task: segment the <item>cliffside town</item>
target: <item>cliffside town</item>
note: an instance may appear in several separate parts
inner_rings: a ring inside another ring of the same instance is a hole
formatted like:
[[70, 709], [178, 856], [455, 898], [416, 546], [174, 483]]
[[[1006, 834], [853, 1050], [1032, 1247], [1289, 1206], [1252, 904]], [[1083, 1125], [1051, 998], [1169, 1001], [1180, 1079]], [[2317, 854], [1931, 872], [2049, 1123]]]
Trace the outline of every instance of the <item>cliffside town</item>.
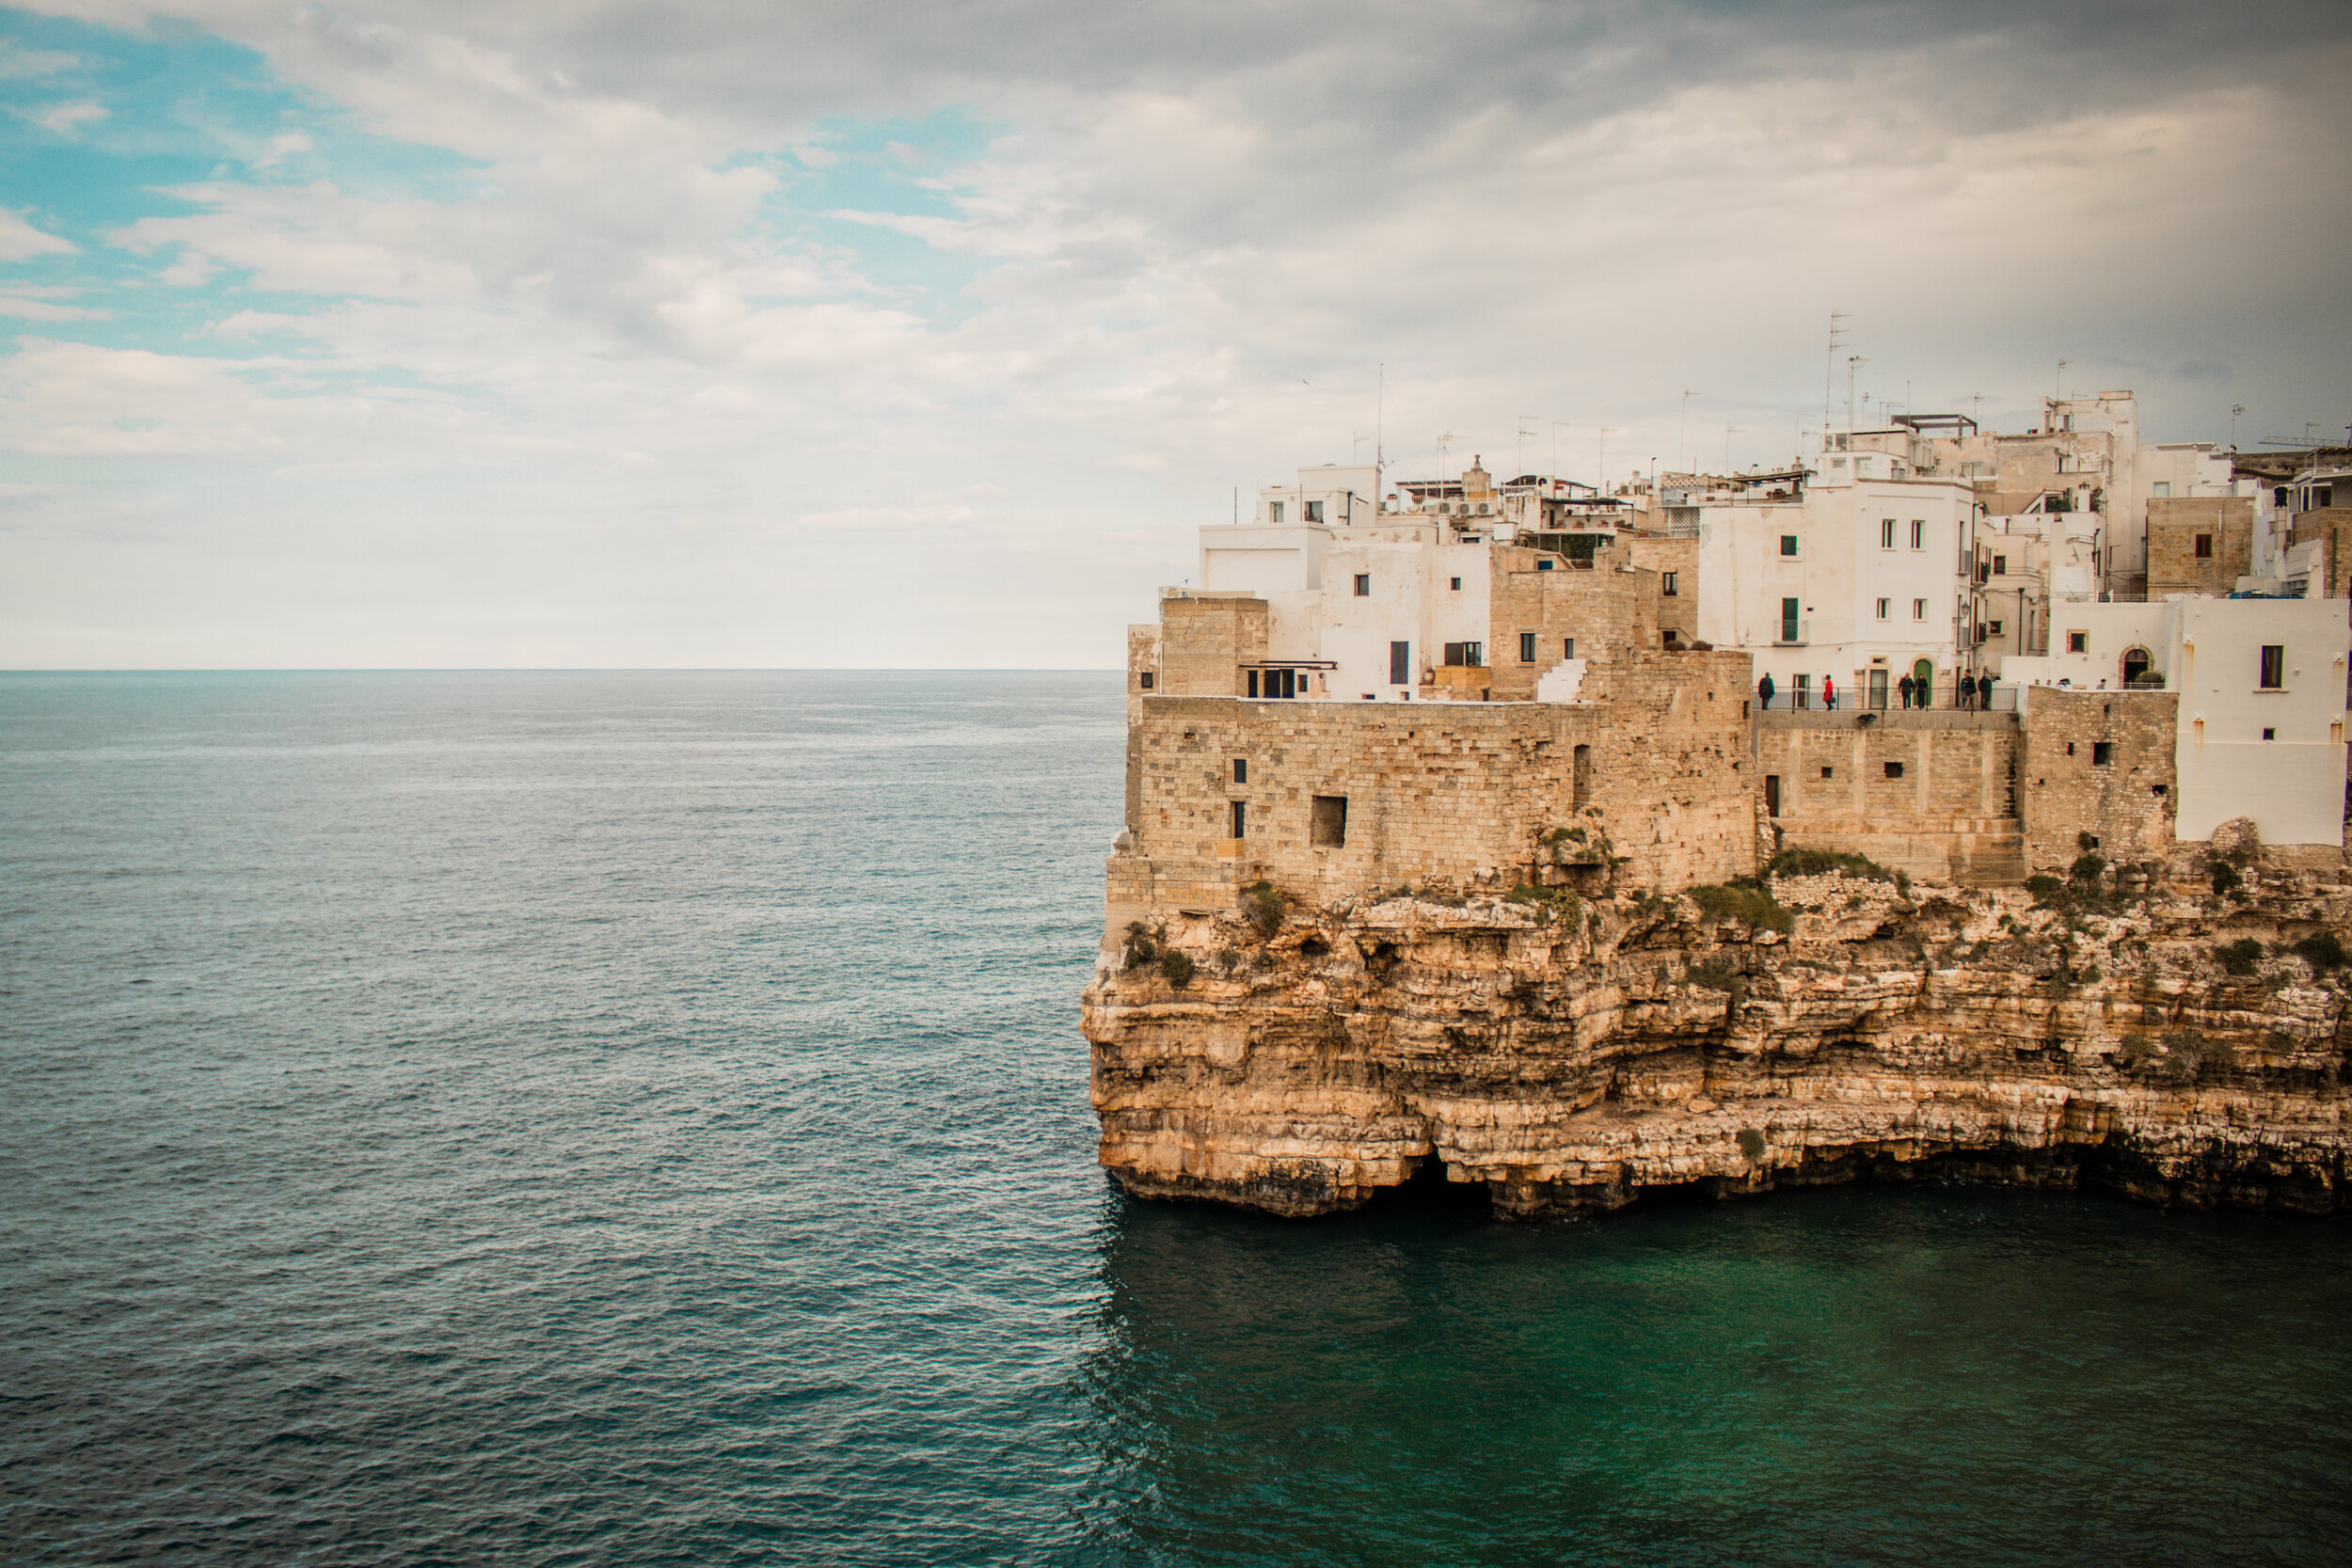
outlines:
[[[1103, 953], [1083, 1003], [1104, 1165], [1134, 1194], [1213, 1198], [1297, 1216], [1351, 1207], [1418, 1175], [1482, 1185], [1502, 1216], [1609, 1210], [1653, 1187], [1698, 1183], [1710, 1192], [1931, 1174], [2049, 1185], [2098, 1182], [2157, 1200], [2328, 1211], [2352, 1200], [2344, 1111], [2352, 1075], [2344, 735], [2352, 603], [2329, 597], [2332, 497], [2313, 473], [2209, 478], [2228, 495], [2144, 498], [2134, 556], [2100, 512], [2092, 549], [2163, 566], [2173, 499], [2237, 505], [2249, 526], [2186, 548], [2247, 555], [2221, 594], [2178, 588], [2156, 599], [2065, 575], [2064, 551], [2019, 552], [2058, 647], [1994, 648], [1978, 591], [2012, 573], [1981, 546], [1990, 508], [2016, 506], [2016, 465], [1958, 483], [1950, 508], [1915, 520], [1890, 501], [1813, 508], [1814, 469], [1756, 477], [1770, 505], [1669, 506], [1534, 477], [1386, 485], [1376, 469], [1266, 492], [1254, 524], [1202, 531], [1202, 587], [1164, 593], [1159, 624], [1130, 628], [1126, 829], [1108, 865]], [[1938, 640], [1911, 623], [1870, 637], [1915, 550], [1956, 562]], [[1792, 620], [1739, 572], [1749, 547], [1804, 570]], [[1904, 433], [1904, 468], [1962, 468], [1987, 436]], [[2098, 615], [2137, 614], [2111, 674], [2090, 673]], [[2255, 572], [2303, 547], [2299, 579]]]

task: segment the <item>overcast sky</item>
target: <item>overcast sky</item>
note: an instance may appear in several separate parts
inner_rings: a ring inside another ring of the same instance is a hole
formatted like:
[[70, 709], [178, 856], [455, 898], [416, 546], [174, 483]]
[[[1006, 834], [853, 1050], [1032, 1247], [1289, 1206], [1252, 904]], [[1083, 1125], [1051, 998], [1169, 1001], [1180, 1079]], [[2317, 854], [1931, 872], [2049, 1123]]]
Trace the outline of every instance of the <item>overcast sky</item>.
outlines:
[[1388, 454], [1393, 478], [1486, 460], [1593, 478], [1605, 428], [1609, 467], [1785, 461], [1822, 409], [1827, 314], [1846, 310], [1869, 406], [1963, 411], [2020, 429], [2058, 386], [2137, 388], [2151, 438], [2218, 440], [2296, 436], [2352, 420], [2351, 8], [2339, 4], [1187, 4], [482, 0], [202, 0], [169, 13], [99, 0], [0, 16], [0, 668], [522, 665], [1115, 667], [1120, 628], [1193, 570], [1193, 530], [1297, 466]]

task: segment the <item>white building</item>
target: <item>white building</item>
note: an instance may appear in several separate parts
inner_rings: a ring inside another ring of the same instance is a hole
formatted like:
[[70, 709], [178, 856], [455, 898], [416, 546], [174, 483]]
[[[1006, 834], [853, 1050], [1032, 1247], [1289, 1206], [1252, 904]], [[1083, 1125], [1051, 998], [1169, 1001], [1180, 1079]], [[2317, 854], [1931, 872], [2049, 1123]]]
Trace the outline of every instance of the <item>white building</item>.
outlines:
[[1696, 509], [1701, 523], [1696, 636], [1716, 646], [1749, 649], [1760, 677], [1771, 674], [1777, 692], [1816, 706], [1825, 683], [1834, 681], [1841, 705], [1897, 705], [1901, 677], [1926, 678], [1939, 705], [1949, 705], [1967, 600], [1965, 567], [1975, 502], [1970, 485], [1950, 478], [1918, 476], [1906, 457], [1886, 451], [1832, 452], [1831, 465], [1795, 496], [1709, 499]]
[[2161, 683], [2179, 692], [2177, 838], [2206, 840], [2218, 824], [2243, 816], [2254, 819], [2265, 843], [2341, 845], [2346, 799], [2345, 707], [2348, 660], [2352, 660], [2352, 606], [2340, 599], [2220, 599], [2174, 595], [2159, 603], [2060, 602], [2055, 606], [2048, 656], [2006, 657], [2000, 676], [2020, 683], [2029, 710], [2033, 684], [2096, 689]]

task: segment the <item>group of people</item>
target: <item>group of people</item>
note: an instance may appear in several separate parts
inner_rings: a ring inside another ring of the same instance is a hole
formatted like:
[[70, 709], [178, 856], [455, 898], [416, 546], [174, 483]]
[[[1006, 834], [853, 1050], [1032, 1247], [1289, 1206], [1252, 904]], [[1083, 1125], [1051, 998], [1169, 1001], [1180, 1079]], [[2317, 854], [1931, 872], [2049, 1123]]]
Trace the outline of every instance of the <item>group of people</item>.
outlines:
[[[1955, 683], [1955, 705], [1964, 710], [1991, 709], [1994, 681], [1989, 673], [1979, 672], [1973, 675], [1963, 673]], [[1932, 681], [1906, 673], [1895, 684], [1903, 709], [1927, 708], [1933, 705]], [[1835, 711], [1837, 705], [1837, 694], [1833, 676], [1824, 675], [1820, 689], [1822, 709]], [[1757, 688], [1762, 708], [1769, 710], [1778, 690], [1772, 676], [1768, 672], [1760, 680]], [[1808, 686], [1801, 681], [1792, 694], [1791, 707], [1801, 710], [1808, 705]]]

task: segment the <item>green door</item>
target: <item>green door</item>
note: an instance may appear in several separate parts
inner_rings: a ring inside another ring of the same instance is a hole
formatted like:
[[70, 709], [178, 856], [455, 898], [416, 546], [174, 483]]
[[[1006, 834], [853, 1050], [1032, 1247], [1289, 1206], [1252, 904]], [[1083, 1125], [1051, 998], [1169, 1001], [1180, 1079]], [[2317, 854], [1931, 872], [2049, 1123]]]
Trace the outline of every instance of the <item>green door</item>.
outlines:
[[1931, 660], [1922, 657], [1915, 662], [1913, 673], [1916, 695], [1915, 699], [1918, 705], [1924, 707], [1931, 706], [1933, 689], [1934, 669]]

